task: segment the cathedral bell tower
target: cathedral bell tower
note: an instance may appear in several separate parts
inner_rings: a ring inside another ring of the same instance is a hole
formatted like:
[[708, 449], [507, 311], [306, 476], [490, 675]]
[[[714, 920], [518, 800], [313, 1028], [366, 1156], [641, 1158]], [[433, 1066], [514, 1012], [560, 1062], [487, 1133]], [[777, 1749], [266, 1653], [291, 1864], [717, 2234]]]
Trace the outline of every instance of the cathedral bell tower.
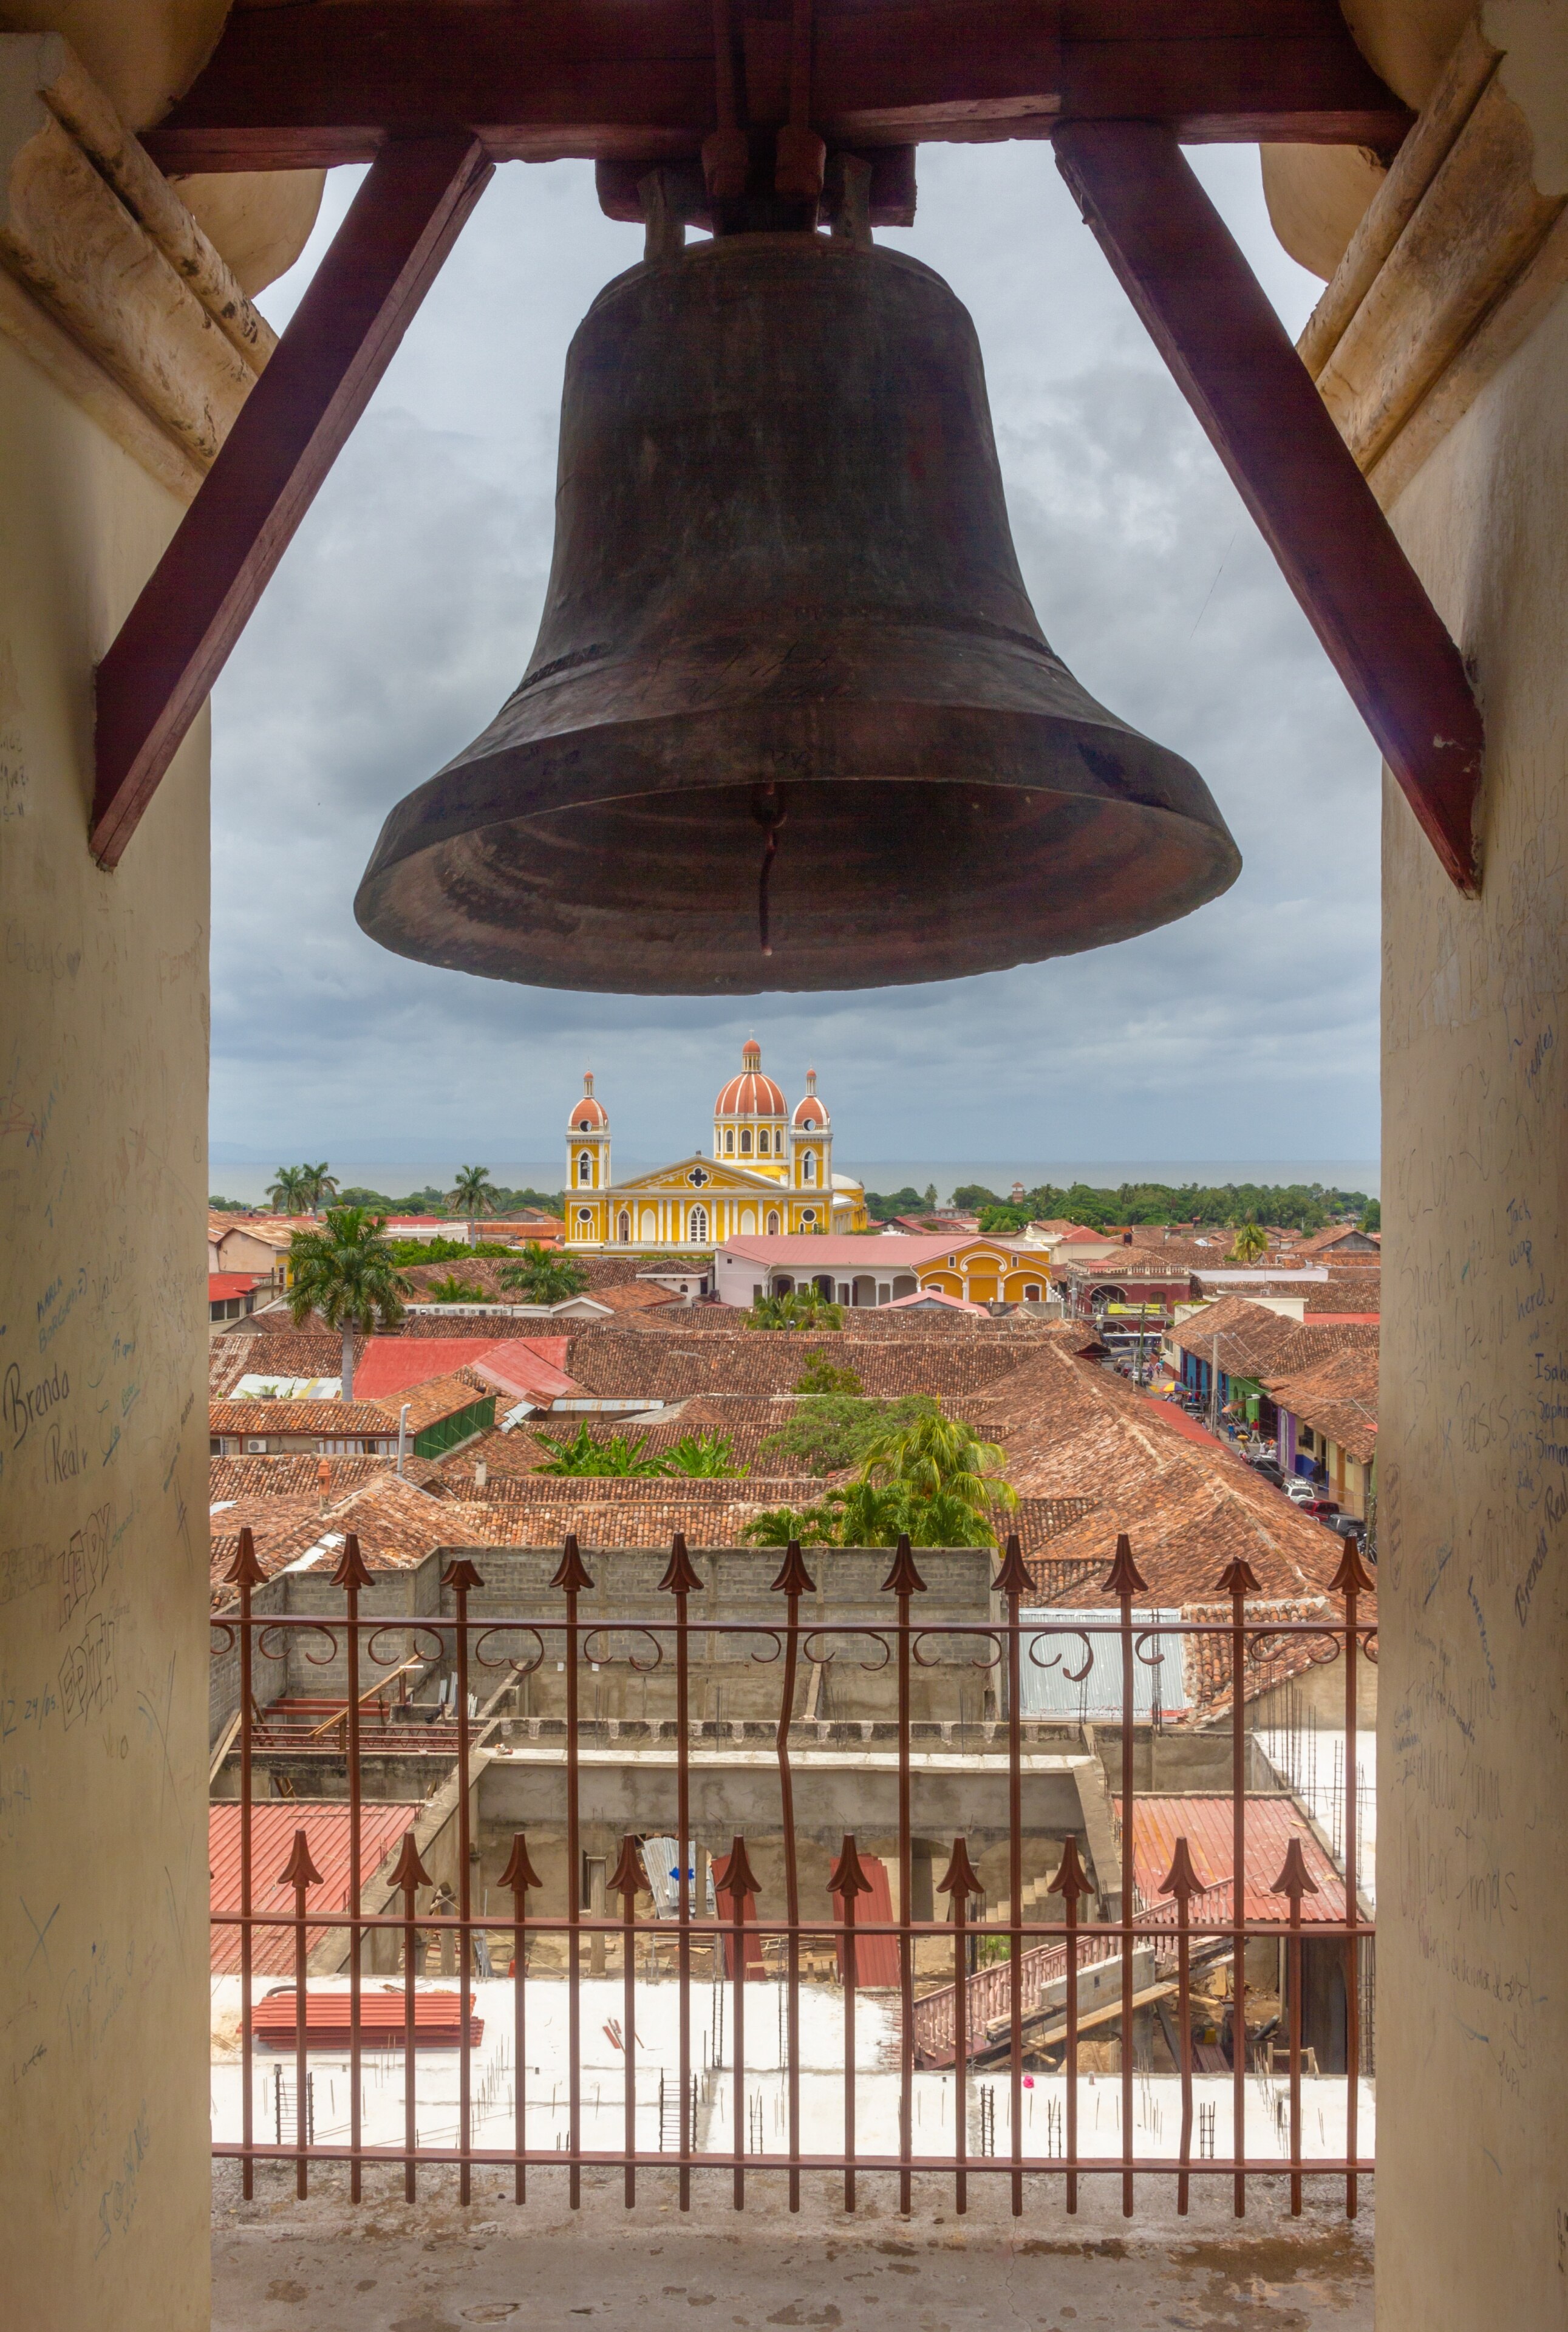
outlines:
[[583, 1095], [574, 1105], [569, 1121], [566, 1185], [567, 1214], [569, 1238], [581, 1202], [590, 1202], [609, 1188], [611, 1179], [610, 1129], [607, 1112], [595, 1096], [593, 1074], [585, 1073]]

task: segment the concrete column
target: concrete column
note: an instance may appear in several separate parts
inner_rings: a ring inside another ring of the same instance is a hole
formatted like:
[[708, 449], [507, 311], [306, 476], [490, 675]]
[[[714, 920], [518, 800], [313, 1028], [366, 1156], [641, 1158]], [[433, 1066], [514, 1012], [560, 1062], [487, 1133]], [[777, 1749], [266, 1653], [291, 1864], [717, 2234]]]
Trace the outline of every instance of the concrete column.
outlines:
[[1398, 792], [1385, 786], [1383, 1021], [1383, 1333], [1378, 1530], [1381, 1612], [1378, 2052], [1378, 2321], [1382, 2332], [1467, 2332], [1504, 2312], [1520, 2326], [1563, 2322], [1568, 2133], [1563, 2069], [1568, 2051], [1568, 303], [1556, 307], [1490, 383], [1394, 506], [1396, 527], [1475, 667], [1488, 730], [1482, 898], [1466, 902], [1448, 885]]
[[5, 340], [0, 340], [0, 2284], [7, 2322], [190, 2332], [208, 2323], [206, 1806], [207, 1609], [205, 1219], [208, 897], [207, 726], [201, 717], [112, 876], [88, 856], [94, 669], [172, 530], [181, 506]]

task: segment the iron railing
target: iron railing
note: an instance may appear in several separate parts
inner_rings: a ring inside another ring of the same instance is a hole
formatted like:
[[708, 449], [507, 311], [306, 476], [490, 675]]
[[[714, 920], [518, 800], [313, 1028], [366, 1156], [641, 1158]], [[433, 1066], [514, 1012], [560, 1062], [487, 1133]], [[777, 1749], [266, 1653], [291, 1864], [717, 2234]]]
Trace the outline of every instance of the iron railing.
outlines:
[[[215, 2136], [215, 2155], [239, 2159], [248, 2196], [257, 2162], [292, 2165], [301, 2198], [316, 2165], [346, 2162], [355, 2201], [368, 2164], [400, 2165], [410, 2200], [422, 2167], [455, 2165], [464, 2203], [477, 2166], [509, 2169], [519, 2203], [536, 2165], [565, 2169], [574, 2208], [586, 2166], [620, 2168], [628, 2205], [640, 2171], [674, 2167], [684, 2210], [696, 2173], [727, 2171], [737, 2209], [759, 2172], [780, 2173], [798, 2210], [804, 2173], [831, 2173], [853, 2210], [858, 2173], [890, 2174], [907, 2213], [916, 2174], [951, 2174], [961, 2211], [971, 2174], [1006, 2176], [1015, 2215], [1031, 2182], [1062, 2182], [1072, 2212], [1085, 2174], [1113, 2174], [1131, 2215], [1137, 2179], [1173, 2180], [1184, 2212], [1193, 2175], [1229, 2178], [1238, 2215], [1251, 2178], [1286, 2177], [1294, 2212], [1309, 2173], [1341, 2181], [1347, 2215], [1372, 2164], [1360, 2142], [1372, 1924], [1359, 1887], [1356, 1792], [1345, 1792], [1336, 1856], [1343, 1907], [1325, 1921], [1303, 1846], [1313, 1831], [1304, 1811], [1276, 1874], [1249, 1864], [1248, 1701], [1277, 1674], [1342, 1663], [1346, 1769], [1354, 1772], [1359, 1687], [1376, 1649], [1370, 1577], [1349, 1543], [1324, 1611], [1248, 1613], [1257, 1582], [1240, 1560], [1216, 1583], [1218, 1615], [1140, 1620], [1145, 1588], [1124, 1537], [1085, 1622], [1020, 1617], [1037, 1588], [1009, 1539], [985, 1621], [913, 1618], [923, 1581], [906, 1541], [890, 1559], [886, 1619], [839, 1621], [802, 1601], [816, 1591], [798, 1544], [782, 1559], [774, 1625], [691, 1612], [701, 1578], [678, 1534], [662, 1581], [667, 1620], [582, 1612], [592, 1581], [575, 1538], [566, 1540], [550, 1610], [497, 1612], [472, 1561], [447, 1566], [439, 1612], [391, 1618], [359, 1608], [373, 1578], [349, 1535], [335, 1576], [341, 1615], [254, 1608], [263, 1575], [242, 1531], [230, 1604], [213, 1617], [214, 1658], [237, 1690], [238, 1883], [213, 1909], [215, 1965], [238, 1961], [238, 2133]], [[714, 1907], [698, 1899], [695, 1849], [677, 1843], [673, 1920], [639, 1915], [648, 1879], [638, 1835], [583, 1885], [584, 1668], [672, 1679], [674, 1725], [658, 1725], [667, 1837], [689, 1843], [708, 1728], [693, 1719], [693, 1644], [703, 1639], [779, 1678], [773, 1740], [783, 1900], [766, 1901], [743, 1833], [715, 1863]], [[1047, 1887], [1060, 1915], [1024, 1917], [1026, 1729], [1019, 1683], [1024, 1661], [1091, 1664], [1096, 1635], [1119, 1644], [1123, 1720], [1113, 1758], [1113, 1867], [1090, 1869], [1070, 1834]], [[846, 1834], [819, 1898], [804, 1897], [795, 1802], [808, 1734], [795, 1706], [803, 1674], [835, 1661], [893, 1680], [896, 1700], [896, 1878], [877, 1916], [866, 1858]], [[1216, 1879], [1184, 1833], [1152, 1884], [1138, 1872], [1136, 1670], [1184, 1638], [1203, 1668], [1229, 1775], [1229, 1874]], [[511, 1837], [503, 1914], [474, 1902], [474, 1750], [507, 1692], [541, 1672], [560, 1677], [559, 1758], [567, 1882], [550, 1908], [523, 1830]], [[1007, 1916], [987, 1921], [967, 1838], [957, 1836], [939, 1886], [950, 1916], [913, 1916], [917, 1735], [987, 1739], [974, 1762], [1006, 1782]], [[286, 1859], [257, 1864], [257, 1763], [302, 1731], [315, 1757], [335, 1748], [345, 1770], [346, 1883], [333, 1900], [300, 1825]], [[433, 1902], [411, 1806], [393, 1868], [385, 1807], [365, 1790], [365, 1763], [422, 1733], [454, 1755], [455, 1885]], [[877, 1953], [896, 1975], [875, 2010], [896, 2105], [895, 2144], [857, 2144], [857, 2004]], [[837, 2020], [838, 2146], [807, 2145], [801, 2018], [806, 1997], [830, 2000]], [[986, 1671], [997, 1716], [990, 1726], [916, 1724], [913, 1702], [922, 1677], [943, 1663]], [[1327, 1952], [1343, 1986], [1343, 2066], [1325, 2075], [1303, 2040], [1304, 1951]], [[620, 2115], [613, 2140], [583, 2053], [585, 1987], [617, 1972], [618, 2012], [601, 2025], [619, 2060]], [[264, 1664], [301, 1660], [340, 1677], [341, 1691], [293, 1729], [267, 1720]], [[1248, 2032], [1248, 1948], [1270, 1940], [1284, 1975], [1279, 2038]], [[1136, 2040], [1154, 2002], [1168, 2044], [1174, 2146], [1138, 2143], [1160, 2120]], [[443, 1722], [426, 1732], [376, 1706], [377, 1678], [441, 1679]], [[1229, 2034], [1195, 2038], [1195, 1974], [1228, 1975]], [[366, 2079], [402, 2079], [400, 2132], [367, 2130]], [[512, 1966], [484, 1994], [494, 2056], [480, 2062], [475, 1993], [499, 1936]], [[1084, 2121], [1088, 2094], [1114, 2100], [1120, 2139], [1108, 2149]], [[1118, 2063], [1085, 2070], [1087, 2025], [1119, 2032]], [[664, 2046], [638, 2035], [674, 1980], [674, 2012]], [[1343, 2143], [1310, 2144], [1304, 2079], [1322, 2133], [1327, 2096]], [[458, 1983], [455, 1999], [422, 1974], [432, 1940]], [[748, 2066], [748, 2029], [775, 2063], [765, 2092]], [[265, 1988], [282, 1937], [292, 1945], [292, 1987]], [[311, 1969], [340, 1944], [346, 1991]], [[425, 2094], [448, 2084], [439, 2128], [420, 2109]], [[564, 1950], [561, 1974], [529, 1967], [546, 1945]], [[366, 1954], [392, 1959], [396, 1982], [378, 1981]], [[367, 1904], [374, 1866], [383, 1868], [383, 1907]], [[923, 2117], [940, 2083], [938, 2136]], [[1109, 2004], [1085, 2011], [1085, 1978]]]

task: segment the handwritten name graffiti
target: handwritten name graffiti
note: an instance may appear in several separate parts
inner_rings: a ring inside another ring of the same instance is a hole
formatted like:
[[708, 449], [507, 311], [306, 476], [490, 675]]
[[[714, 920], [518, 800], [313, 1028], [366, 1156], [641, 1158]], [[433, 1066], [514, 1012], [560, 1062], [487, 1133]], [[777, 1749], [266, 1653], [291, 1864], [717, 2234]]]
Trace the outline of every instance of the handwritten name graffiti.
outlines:
[[8, 1364], [0, 1385], [0, 1429], [9, 1434], [12, 1449], [19, 1449], [35, 1427], [42, 1427], [51, 1411], [71, 1395], [70, 1371], [57, 1362], [50, 1371], [31, 1381], [24, 1379], [20, 1364], [14, 1360]]
[[118, 1690], [114, 1669], [116, 1622], [105, 1615], [99, 1613], [60, 1663], [59, 1678], [62, 1725], [67, 1728], [95, 1715], [112, 1702]]
[[118, 2176], [104, 2189], [99, 2203], [99, 2231], [93, 2255], [102, 2253], [117, 2233], [124, 2232], [135, 2214], [139, 2195], [139, 2170], [151, 2142], [148, 2108], [143, 2105], [122, 2146]]
[[83, 1528], [72, 1534], [60, 1559], [61, 1593], [60, 1622], [63, 1626], [96, 1591], [107, 1575], [113, 1536], [113, 1505], [107, 1503], [92, 1513]]

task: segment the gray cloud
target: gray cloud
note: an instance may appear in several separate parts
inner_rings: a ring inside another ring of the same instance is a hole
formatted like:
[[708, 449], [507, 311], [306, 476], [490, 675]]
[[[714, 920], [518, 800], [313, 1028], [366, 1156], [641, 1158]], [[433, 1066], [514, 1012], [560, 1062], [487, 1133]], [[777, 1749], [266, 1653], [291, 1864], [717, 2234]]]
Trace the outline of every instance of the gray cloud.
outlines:
[[[1224, 475], [1071, 205], [1043, 147], [925, 149], [918, 228], [895, 239], [942, 271], [971, 309], [980, 335], [1019, 557], [1047, 635], [1092, 691], [1203, 769], [1247, 860], [1234, 891], [1186, 922], [1115, 950], [978, 980], [890, 991], [747, 1000], [607, 999], [512, 988], [408, 964], [373, 947], [352, 923], [352, 894], [385, 811], [485, 724], [526, 664], [549, 565], [558, 397], [566, 343], [598, 284], [638, 256], [636, 233], [601, 218], [583, 166], [500, 172], [296, 541], [218, 690], [215, 706], [214, 1140], [272, 1153], [551, 1155], [582, 1066], [594, 1066], [627, 1153], [657, 1156], [700, 1137], [718, 1078], [751, 1027], [789, 1085], [816, 1061], [846, 1157], [1371, 1155], [1376, 1147], [1376, 754]], [[1315, 290], [1271, 240], [1252, 152], [1214, 150], [1198, 165], [1293, 330]], [[299, 292], [292, 278], [263, 301], [281, 321]], [[334, 180], [323, 234], [350, 189]]]

